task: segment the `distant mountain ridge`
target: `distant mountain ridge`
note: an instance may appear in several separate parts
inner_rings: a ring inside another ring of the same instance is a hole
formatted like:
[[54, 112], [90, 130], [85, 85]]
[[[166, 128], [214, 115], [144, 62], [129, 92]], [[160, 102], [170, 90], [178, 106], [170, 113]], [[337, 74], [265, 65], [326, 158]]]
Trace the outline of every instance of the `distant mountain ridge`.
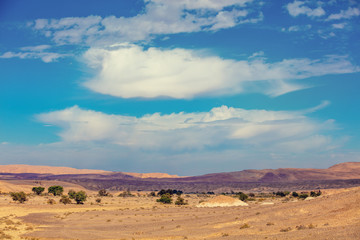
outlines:
[[17, 164], [13, 165], [0, 165], [0, 173], [6, 173], [21, 174], [26, 173], [45, 174], [62, 175], [93, 174], [109, 175], [113, 174], [120, 173], [138, 178], [180, 178], [176, 175], [172, 175], [165, 173], [134, 173], [120, 172], [116, 172], [101, 170], [83, 169], [79, 169], [68, 167], [46, 166], [41, 166], [21, 164]]
[[234, 172], [213, 173], [197, 176], [185, 177], [181, 177], [164, 173], [136, 173], [116, 172], [97, 170], [77, 169], [65, 167], [32, 166], [26, 165], [0, 165], [0, 180], [4, 180], [63, 181], [78, 184], [88, 189], [93, 190], [105, 189], [114, 190], [127, 190], [125, 189], [150, 191], [168, 188], [175, 189], [179, 189], [189, 192], [203, 192], [212, 191], [221, 192], [233, 190], [242, 191], [274, 191], [283, 189], [287, 190], [336, 188], [340, 188], [360, 186], [360, 162], [345, 162], [330, 167], [326, 169], [296, 168], [262, 169], [264, 170], [245, 170]]

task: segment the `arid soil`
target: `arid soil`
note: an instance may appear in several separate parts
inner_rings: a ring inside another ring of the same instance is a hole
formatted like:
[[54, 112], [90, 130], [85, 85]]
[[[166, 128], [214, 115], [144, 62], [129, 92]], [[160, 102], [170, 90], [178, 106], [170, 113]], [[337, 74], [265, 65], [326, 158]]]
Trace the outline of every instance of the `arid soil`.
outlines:
[[[118, 197], [119, 192], [113, 192], [113, 197], [101, 197], [101, 203], [96, 203], [97, 192], [86, 191], [89, 196], [84, 205], [69, 204], [65, 205], [59, 203], [60, 197], [48, 196], [30, 196], [28, 201], [22, 204], [13, 202], [10, 196], [4, 193], [0, 195], [0, 239], [154, 239], [282, 239], [360, 239], [360, 187], [348, 189], [324, 190], [322, 196], [309, 200], [299, 200], [291, 197], [279, 198], [275, 197], [263, 198], [256, 197], [254, 201], [248, 201], [249, 206], [201, 208], [195, 207], [201, 202], [210, 200], [215, 196], [195, 195], [182, 194], [189, 204], [184, 206], [166, 205], [156, 202], [157, 197], [150, 197], [144, 192], [133, 192], [134, 197]], [[46, 202], [50, 199], [54, 199], [57, 204], [51, 205]], [[65, 186], [65, 193], [76, 185]], [[28, 185], [17, 185], [22, 189], [30, 189]], [[1, 182], [0, 188], [5, 185], [11, 183]]]

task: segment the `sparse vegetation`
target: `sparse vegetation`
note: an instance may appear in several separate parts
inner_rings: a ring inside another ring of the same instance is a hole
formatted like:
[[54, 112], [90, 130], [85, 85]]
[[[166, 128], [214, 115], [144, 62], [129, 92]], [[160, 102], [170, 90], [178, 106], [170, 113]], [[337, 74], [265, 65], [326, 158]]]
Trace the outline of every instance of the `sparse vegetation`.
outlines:
[[75, 198], [76, 192], [73, 190], [69, 190], [68, 195], [70, 199], [74, 199]]
[[134, 197], [135, 195], [134, 196], [128, 188], [126, 191], [124, 191], [117, 196], [121, 197]]
[[288, 228], [284, 228], [279, 231], [281, 232], [287, 232], [292, 230], [292, 228], [290, 227], [286, 227]]
[[110, 194], [105, 190], [107, 189], [102, 189], [98, 191], [98, 195], [101, 196], [109, 196]]
[[26, 194], [23, 192], [11, 192], [10, 195], [12, 197], [13, 201], [21, 203], [23, 203], [28, 200]]
[[248, 195], [244, 194], [246, 193], [240, 192], [236, 194], [239, 198], [241, 201], [246, 201], [248, 199]]
[[299, 195], [299, 198], [302, 199], [306, 199], [309, 195], [307, 193], [303, 193]]
[[311, 197], [317, 197], [321, 195], [322, 194], [320, 190], [316, 192], [315, 191], [311, 191], [310, 194]]
[[48, 199], [47, 204], [53, 205], [57, 203], [56, 202], [54, 199]]
[[59, 202], [65, 204], [63, 205], [70, 204], [71, 204], [71, 201], [69, 197], [70, 196], [62, 195], [60, 200], [59, 201]]
[[296, 192], [292, 192], [292, 196], [294, 197], [298, 197], [300, 195]]
[[96, 203], [100, 204], [101, 202], [101, 198], [98, 198], [94, 201], [96, 201]]
[[44, 187], [33, 187], [32, 190], [35, 194], [40, 195], [41, 195], [42, 191], [43, 193], [45, 189]]
[[62, 186], [58, 186], [57, 185], [53, 186], [50, 186], [48, 189], [48, 193], [55, 195], [53, 196], [58, 196], [62, 195], [63, 191], [63, 187]]
[[164, 204], [171, 204], [173, 200], [172, 201], [172, 197], [171, 194], [167, 193], [166, 194], [162, 194], [159, 199], [155, 200], [158, 202], [160, 202]]
[[308, 228], [311, 229], [315, 228], [316, 226], [311, 223], [311, 224], [308, 225]]
[[187, 205], [188, 204], [187, 201], [183, 200], [185, 199], [180, 196], [179, 195], [176, 201], [175, 200], [175, 205]]
[[76, 192], [74, 199], [75, 200], [77, 204], [82, 204], [86, 201], [87, 197], [87, 194], [83, 191], [78, 191], [80, 192]]
[[247, 223], [245, 223], [241, 225], [240, 228], [241, 229], [251, 228], [249, 227], [251, 226]]
[[297, 231], [298, 230], [302, 230], [306, 229], [306, 226], [302, 225], [298, 225], [300, 226], [296, 226]]

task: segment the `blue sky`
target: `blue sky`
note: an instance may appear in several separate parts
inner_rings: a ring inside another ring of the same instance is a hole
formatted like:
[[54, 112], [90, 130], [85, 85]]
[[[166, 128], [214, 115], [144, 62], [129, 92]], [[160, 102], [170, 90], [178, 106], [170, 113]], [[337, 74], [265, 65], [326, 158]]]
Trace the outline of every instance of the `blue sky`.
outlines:
[[343, 161], [359, 161], [360, 133], [360, 96], [360, 4], [356, 1], [335, 0], [327, 1], [188, 0], [98, 1], [85, 0], [56, 2], [43, 0], [1, 0], [0, 5], [0, 164], [27, 164], [142, 172], [164, 172], [183, 175], [193, 175], [212, 172], [233, 171], [252, 168], [303, 167], [326, 167]]

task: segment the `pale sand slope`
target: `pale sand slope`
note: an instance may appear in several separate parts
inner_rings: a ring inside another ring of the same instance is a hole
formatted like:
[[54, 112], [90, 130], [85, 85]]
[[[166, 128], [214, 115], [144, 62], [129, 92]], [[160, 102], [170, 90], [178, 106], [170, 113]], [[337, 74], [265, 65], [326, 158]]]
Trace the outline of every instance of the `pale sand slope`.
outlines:
[[67, 167], [62, 167], [42, 166], [38, 166], [28, 165], [19, 164], [15, 165], [0, 165], [0, 173], [28, 173], [49, 174], [102, 174], [111, 173], [110, 171], [98, 170], [82, 169], [78, 169]]
[[243, 206], [248, 206], [248, 204], [238, 199], [236, 199], [232, 197], [222, 195], [218, 195], [220, 196], [217, 196], [208, 200], [197, 205], [195, 206], [200, 207], [226, 207]]
[[330, 191], [334, 192], [323, 196], [308, 201], [286, 202], [279, 200], [266, 199], [267, 202], [272, 201], [275, 205], [261, 205], [261, 202], [249, 202], [249, 206], [232, 207], [200, 208], [195, 207], [201, 199], [195, 195], [183, 196], [191, 205], [179, 207], [163, 205], [155, 202], [156, 198], [146, 197], [123, 198], [115, 197], [102, 197], [102, 205], [90, 205], [97, 197], [91, 197], [85, 205], [46, 205], [46, 197], [34, 197], [24, 204], [16, 204], [11, 202], [8, 196], [0, 196], [0, 229], [6, 229], [3, 234], [12, 235], [14, 239], [20, 239], [20, 235], [42, 239], [175, 239], [293, 239], [360, 239], [360, 188]]
[[[64, 167], [42, 166], [37, 166], [21, 164], [15, 165], [0, 165], [0, 173], [26, 173], [49, 174], [59, 175], [68, 174], [110, 174], [116, 172], [102, 170], [80, 169], [73, 168], [69, 167]], [[121, 172], [123, 174], [139, 178], [181, 178], [177, 175], [170, 175], [166, 173], [141, 173]]]
[[63, 186], [65, 195], [71, 188], [71, 190], [78, 191], [82, 190], [83, 191], [90, 192], [90, 191], [79, 185], [71, 183], [59, 181], [51, 181], [43, 180], [45, 181], [31, 180], [1, 180], [0, 183], [0, 193], [18, 192], [22, 191], [26, 193], [32, 193], [32, 187], [36, 187], [40, 186], [45, 188], [45, 192], [47, 192], [47, 188], [51, 186], [58, 185]]

